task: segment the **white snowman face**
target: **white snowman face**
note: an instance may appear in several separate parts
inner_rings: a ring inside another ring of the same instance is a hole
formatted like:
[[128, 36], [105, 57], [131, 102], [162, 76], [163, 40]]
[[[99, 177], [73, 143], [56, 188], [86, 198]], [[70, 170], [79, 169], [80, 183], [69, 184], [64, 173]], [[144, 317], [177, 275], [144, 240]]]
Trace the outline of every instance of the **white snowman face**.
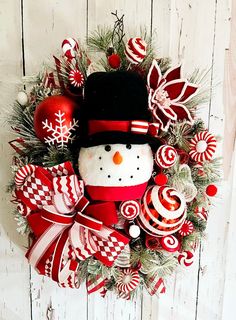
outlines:
[[153, 168], [153, 157], [151, 147], [147, 144], [138, 145], [124, 144], [111, 144], [109, 145], [102, 145], [86, 148], [81, 148], [78, 161], [79, 163], [79, 170], [81, 177], [85, 183], [85, 185], [96, 186], [121, 186], [133, 186], [147, 182], [151, 176]]

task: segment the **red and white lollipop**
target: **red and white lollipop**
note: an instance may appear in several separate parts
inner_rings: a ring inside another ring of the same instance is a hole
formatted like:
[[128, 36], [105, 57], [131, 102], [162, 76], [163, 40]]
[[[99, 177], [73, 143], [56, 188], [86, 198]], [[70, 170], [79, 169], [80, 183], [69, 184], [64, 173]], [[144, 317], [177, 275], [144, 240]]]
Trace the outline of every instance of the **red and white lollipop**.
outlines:
[[180, 265], [185, 266], [189, 266], [193, 263], [194, 259], [194, 256], [192, 252], [190, 251], [184, 251], [180, 253], [178, 257], [178, 261]]
[[125, 54], [128, 61], [133, 64], [138, 64], [142, 62], [145, 57], [147, 53], [147, 45], [145, 42], [145, 41], [140, 38], [136, 37], [137, 38], [130, 38], [127, 43], [125, 47]]
[[138, 285], [140, 281], [139, 271], [138, 273], [138, 271], [131, 268], [126, 268], [121, 270], [116, 283], [117, 289], [121, 292], [129, 293], [130, 292], [134, 290]]
[[120, 208], [120, 212], [124, 218], [126, 218], [128, 220], [132, 220], [136, 218], [140, 213], [141, 209], [141, 206], [139, 202], [134, 200], [128, 200], [130, 201], [125, 201], [121, 203]]
[[203, 131], [196, 134], [192, 140], [191, 138], [190, 145], [190, 150], [189, 154], [192, 159], [197, 162], [207, 161], [211, 160], [215, 152], [216, 148], [216, 138], [211, 134], [207, 131]]
[[163, 249], [169, 252], [174, 252], [179, 250], [180, 248], [180, 243], [178, 239], [174, 236], [173, 235], [169, 235], [164, 237], [163, 236], [160, 240], [160, 243]]
[[155, 160], [157, 164], [160, 168], [164, 168], [164, 169], [172, 167], [175, 163], [177, 159], [177, 152], [174, 147], [168, 145], [164, 145], [160, 147], [159, 147], [155, 155]]
[[75, 52], [78, 51], [79, 47], [78, 42], [73, 38], [68, 38], [64, 40], [63, 39], [62, 46], [62, 50], [64, 54], [67, 59], [72, 60], [74, 57], [75, 59]]

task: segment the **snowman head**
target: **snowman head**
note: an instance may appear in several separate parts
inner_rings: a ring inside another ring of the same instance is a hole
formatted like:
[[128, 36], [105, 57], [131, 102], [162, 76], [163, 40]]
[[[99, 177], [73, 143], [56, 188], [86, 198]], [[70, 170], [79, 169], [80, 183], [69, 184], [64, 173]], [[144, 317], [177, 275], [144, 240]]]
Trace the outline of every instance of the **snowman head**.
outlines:
[[85, 183], [88, 192], [93, 199], [100, 200], [128, 200], [140, 198], [147, 187], [147, 183], [152, 174], [153, 166], [153, 157], [151, 147], [147, 144], [106, 144], [85, 148], [81, 148], [79, 155], [79, 169], [81, 177]]
[[[85, 97], [84, 104], [81, 111], [80, 124], [80, 131], [81, 146], [78, 163], [80, 175], [84, 182], [88, 193], [93, 200], [118, 201], [137, 199], [142, 197], [152, 173], [153, 167], [153, 159], [152, 150], [150, 146], [154, 140], [147, 134], [148, 130], [148, 124], [150, 120], [150, 114], [148, 110], [148, 96], [145, 82], [137, 73], [115, 71], [117, 72], [100, 72], [91, 74], [88, 78], [85, 87]], [[159, 144], [156, 139], [155, 144]]]

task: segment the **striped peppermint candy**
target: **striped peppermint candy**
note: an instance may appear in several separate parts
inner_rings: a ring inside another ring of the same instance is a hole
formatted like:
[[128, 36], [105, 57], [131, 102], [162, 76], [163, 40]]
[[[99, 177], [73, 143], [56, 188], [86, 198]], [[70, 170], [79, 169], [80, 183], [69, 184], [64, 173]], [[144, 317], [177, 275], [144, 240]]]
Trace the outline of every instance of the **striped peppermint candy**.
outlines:
[[140, 213], [141, 207], [139, 202], [134, 200], [128, 200], [130, 201], [125, 201], [121, 203], [120, 208], [120, 212], [124, 218], [126, 218], [128, 220], [132, 220], [136, 218]]
[[82, 73], [77, 69], [73, 70], [72, 69], [69, 73], [69, 78], [68, 78], [70, 83], [75, 87], [79, 87], [78, 88], [83, 86], [84, 84], [84, 77]]
[[174, 252], [179, 250], [180, 249], [180, 245], [179, 241], [176, 237], [172, 235], [168, 235], [168, 236], [163, 237], [160, 239], [160, 243], [163, 249], [169, 252]]
[[185, 221], [182, 226], [180, 230], [178, 231], [181, 236], [187, 236], [191, 234], [192, 234], [192, 233], [194, 229], [193, 223], [191, 221], [185, 220]]
[[216, 138], [211, 134], [207, 131], [203, 131], [201, 132], [196, 134], [192, 140], [191, 138], [190, 145], [190, 150], [189, 154], [192, 159], [197, 162], [207, 161], [211, 160], [215, 152], [216, 148]]
[[78, 51], [79, 47], [78, 42], [73, 38], [68, 38], [64, 40], [63, 39], [62, 46], [62, 50], [65, 56], [70, 60], [74, 58], [75, 58], [75, 52]]
[[138, 273], [138, 271], [131, 268], [126, 268], [121, 270], [120, 274], [117, 279], [117, 285], [116, 283], [117, 289], [121, 292], [128, 293], [134, 290], [138, 285], [140, 281], [139, 271]]
[[164, 145], [160, 147], [159, 147], [155, 155], [155, 160], [157, 164], [160, 168], [164, 168], [164, 169], [172, 167], [175, 163], [177, 159], [177, 152], [174, 147], [168, 145]]
[[195, 214], [201, 219], [205, 221], [207, 221], [208, 217], [208, 210], [200, 206], [197, 206], [195, 209]]
[[178, 261], [180, 265], [185, 266], [189, 266], [193, 263], [194, 259], [194, 256], [192, 252], [190, 251], [184, 251], [180, 253], [178, 257]]
[[133, 64], [138, 64], [142, 62], [145, 57], [147, 53], [147, 45], [143, 39], [137, 37], [135, 38], [130, 38], [127, 43], [125, 49], [125, 54], [128, 61]]
[[29, 177], [34, 172], [37, 167], [37, 166], [32, 165], [31, 163], [20, 168], [17, 172], [15, 176], [15, 183], [17, 188], [21, 187], [24, 183], [27, 177]]

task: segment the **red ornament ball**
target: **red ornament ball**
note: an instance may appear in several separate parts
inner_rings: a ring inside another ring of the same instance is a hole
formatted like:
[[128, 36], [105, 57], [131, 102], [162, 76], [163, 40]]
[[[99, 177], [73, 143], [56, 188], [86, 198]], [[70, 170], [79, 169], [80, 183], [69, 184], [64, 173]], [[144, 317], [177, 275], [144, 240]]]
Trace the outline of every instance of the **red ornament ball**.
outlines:
[[59, 148], [65, 147], [73, 142], [76, 136], [78, 128], [78, 111], [79, 107], [74, 100], [64, 96], [51, 96], [43, 100], [36, 108], [34, 115], [34, 127], [36, 135], [41, 141], [49, 145], [55, 145]]
[[108, 62], [111, 67], [111, 68], [116, 69], [118, 69], [120, 67], [121, 61], [120, 56], [117, 54], [111, 54], [108, 58]]
[[215, 185], [211, 184], [212, 185], [208, 185], [206, 189], [206, 194], [211, 197], [215, 196], [217, 192], [217, 187]]
[[167, 184], [168, 180], [168, 178], [165, 174], [161, 173], [159, 174], [157, 174], [154, 179], [155, 183], [160, 186], [165, 185]]

